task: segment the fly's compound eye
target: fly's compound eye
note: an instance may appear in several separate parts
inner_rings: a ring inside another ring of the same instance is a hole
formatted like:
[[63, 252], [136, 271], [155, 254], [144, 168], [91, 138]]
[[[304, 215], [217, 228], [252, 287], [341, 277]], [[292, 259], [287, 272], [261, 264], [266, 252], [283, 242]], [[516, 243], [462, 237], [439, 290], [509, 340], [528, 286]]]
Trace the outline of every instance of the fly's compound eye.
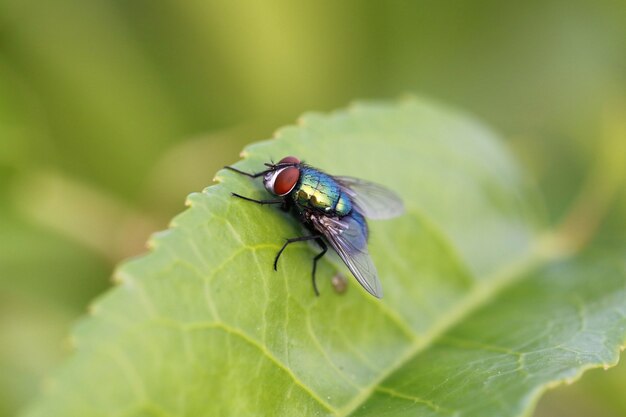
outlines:
[[293, 156], [286, 156], [280, 160], [278, 164], [299, 164], [300, 162], [301, 161], [297, 158]]
[[274, 178], [273, 185], [273, 190], [269, 190], [275, 194], [279, 196], [285, 195], [292, 191], [296, 184], [299, 178], [300, 174], [300, 170], [296, 167], [287, 167], [282, 169], [277, 172]]

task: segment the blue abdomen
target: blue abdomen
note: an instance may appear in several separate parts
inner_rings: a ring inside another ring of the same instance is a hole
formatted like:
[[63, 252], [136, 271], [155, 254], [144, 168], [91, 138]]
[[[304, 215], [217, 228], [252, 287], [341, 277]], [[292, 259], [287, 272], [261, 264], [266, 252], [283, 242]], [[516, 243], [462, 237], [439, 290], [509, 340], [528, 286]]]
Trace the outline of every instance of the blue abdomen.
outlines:
[[[365, 246], [368, 239], [369, 233], [367, 223], [363, 215], [357, 211], [353, 210], [350, 215], [350, 216], [358, 226], [360, 229], [364, 238], [364, 240], [361, 247], [356, 247], [356, 249], [363, 249]], [[358, 246], [357, 241], [352, 242]]]

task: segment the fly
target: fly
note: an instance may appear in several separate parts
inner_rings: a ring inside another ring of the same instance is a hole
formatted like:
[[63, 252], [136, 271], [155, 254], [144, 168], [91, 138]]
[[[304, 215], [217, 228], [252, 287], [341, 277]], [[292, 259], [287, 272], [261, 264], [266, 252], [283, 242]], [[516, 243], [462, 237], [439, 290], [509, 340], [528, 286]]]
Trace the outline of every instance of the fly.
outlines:
[[291, 211], [311, 234], [287, 239], [275, 257], [273, 268], [277, 270], [279, 258], [288, 245], [296, 242], [315, 241], [322, 250], [313, 258], [312, 281], [315, 294], [319, 295], [316, 283], [316, 264], [326, 253], [329, 245], [337, 253], [357, 280], [369, 293], [378, 298], [382, 297], [383, 293], [376, 269], [370, 257], [367, 246], [368, 232], [366, 217], [372, 219], [389, 219], [404, 213], [404, 206], [398, 195], [383, 186], [355, 178], [342, 176], [332, 176], [302, 162], [294, 156], [288, 156], [275, 163], [266, 163], [266, 170], [256, 173], [248, 173], [229, 166], [224, 168], [252, 178], [263, 177], [263, 182], [267, 191], [278, 198], [262, 200], [257, 200], [232, 192], [232, 196], [263, 205], [278, 205], [286, 211]]

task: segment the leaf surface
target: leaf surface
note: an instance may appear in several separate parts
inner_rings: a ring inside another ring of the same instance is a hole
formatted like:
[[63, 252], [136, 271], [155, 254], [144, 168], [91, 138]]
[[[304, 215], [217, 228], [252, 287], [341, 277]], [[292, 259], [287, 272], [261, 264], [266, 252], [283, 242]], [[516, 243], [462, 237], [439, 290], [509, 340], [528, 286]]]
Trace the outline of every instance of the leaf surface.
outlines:
[[551, 385], [577, 377], [586, 368], [616, 363], [626, 332], [626, 277], [623, 259], [591, 257], [557, 262], [542, 236], [545, 230], [536, 194], [493, 133], [467, 116], [417, 98], [396, 104], [360, 104], [330, 115], [308, 114], [297, 125], [280, 130], [274, 139], [248, 147], [238, 169], [261, 171], [264, 162], [292, 154], [330, 173], [353, 176], [382, 183], [403, 196], [407, 214], [389, 221], [371, 221], [370, 250], [386, 293], [381, 301], [366, 294], [349, 275], [349, 289], [343, 296], [333, 292], [330, 282], [337, 266], [345, 272], [339, 261], [323, 262], [317, 273], [321, 296], [315, 297], [309, 280], [313, 250], [305, 244], [289, 246], [281, 259], [278, 272], [272, 271], [272, 262], [284, 239], [301, 235], [301, 227], [287, 213], [232, 198], [231, 191], [255, 198], [268, 198], [260, 182], [223, 170], [218, 175], [219, 183], [189, 197], [190, 208], [174, 220], [171, 228], [151, 239], [151, 253], [121, 265], [116, 275], [120, 285], [93, 304], [92, 315], [79, 324], [72, 335], [77, 349], [50, 383], [47, 392], [26, 415], [31, 416], [416, 416], [517, 416], [529, 412], [538, 394]]

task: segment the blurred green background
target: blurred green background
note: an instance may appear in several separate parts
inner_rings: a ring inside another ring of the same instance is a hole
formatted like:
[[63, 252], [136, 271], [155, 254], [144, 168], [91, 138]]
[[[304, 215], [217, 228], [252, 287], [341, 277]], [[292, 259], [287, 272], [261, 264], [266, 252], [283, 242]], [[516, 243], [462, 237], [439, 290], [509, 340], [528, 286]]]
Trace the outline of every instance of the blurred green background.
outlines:
[[[423, 94], [474, 113], [501, 132], [544, 193], [550, 218], [556, 224], [576, 197], [591, 171], [613, 155], [626, 154], [626, 5], [625, 0], [504, 2], [500, 1], [238, 1], [0, 0], [0, 415], [12, 415], [38, 392], [45, 377], [69, 350], [68, 328], [88, 307], [90, 300], [110, 286], [111, 269], [123, 258], [141, 253], [149, 233], [166, 227], [169, 218], [184, 209], [185, 196], [210, 184], [217, 168], [235, 161], [245, 143], [269, 137], [275, 128], [293, 122], [299, 114], [311, 110], [328, 111], [360, 98], [395, 98], [406, 93]], [[541, 401], [536, 416], [625, 416], [626, 365], [607, 371], [592, 371], [578, 384], [556, 390]], [[590, 208], [607, 214], [590, 246], [622, 245], [626, 234], [626, 194], [618, 182], [601, 181], [615, 198], [603, 198]]]

